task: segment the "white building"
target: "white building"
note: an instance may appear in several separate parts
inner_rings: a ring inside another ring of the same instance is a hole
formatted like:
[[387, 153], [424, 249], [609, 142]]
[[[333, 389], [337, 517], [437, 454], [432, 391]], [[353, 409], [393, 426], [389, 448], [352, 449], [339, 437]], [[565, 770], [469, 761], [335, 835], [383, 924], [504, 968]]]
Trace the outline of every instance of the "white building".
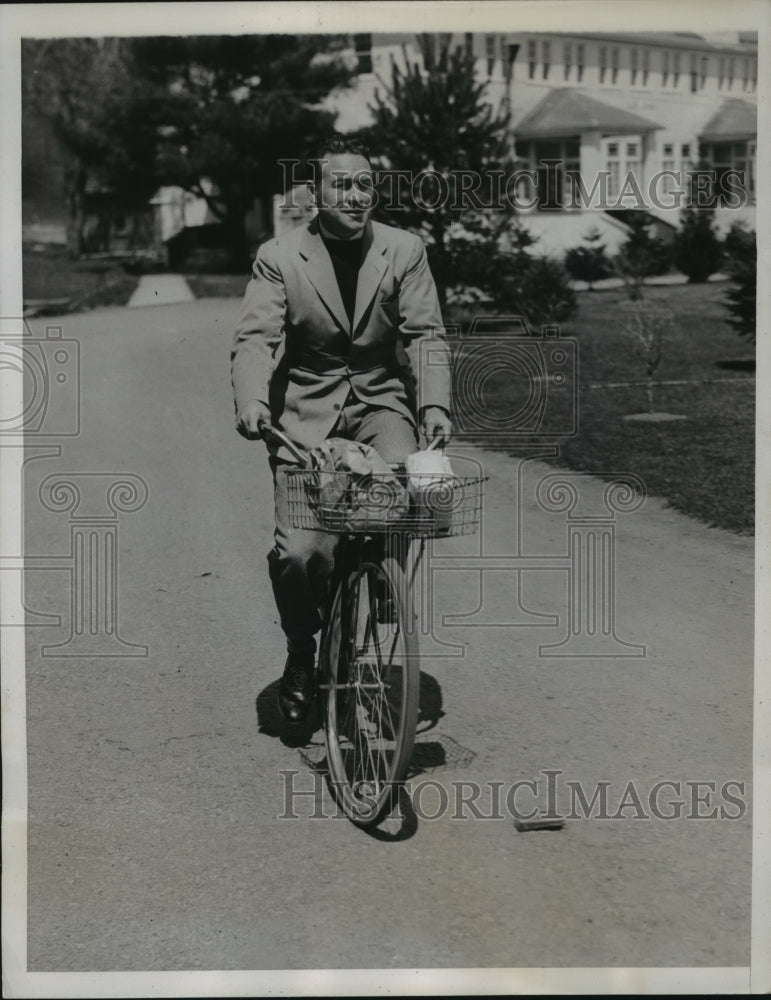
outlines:
[[[477, 76], [488, 82], [487, 95], [493, 105], [508, 105], [518, 166], [535, 172], [536, 181], [525, 201], [538, 203], [527, 215], [527, 224], [539, 238], [539, 251], [557, 253], [577, 244], [589, 228], [599, 228], [611, 252], [624, 239], [627, 230], [612, 211], [644, 207], [667, 227], [677, 226], [679, 211], [677, 191], [687, 191], [687, 171], [702, 160], [715, 170], [719, 188], [726, 183], [716, 215], [717, 228], [723, 231], [740, 218], [754, 228], [757, 112], [757, 39], [739, 33], [708, 39], [693, 33], [568, 34], [520, 33], [429, 36], [429, 44], [462, 47], [474, 56]], [[369, 121], [368, 105], [377, 86], [390, 79], [390, 59], [422, 63], [421, 49], [415, 34], [354, 35], [359, 72], [355, 87], [335, 98], [340, 131], [352, 131]]]

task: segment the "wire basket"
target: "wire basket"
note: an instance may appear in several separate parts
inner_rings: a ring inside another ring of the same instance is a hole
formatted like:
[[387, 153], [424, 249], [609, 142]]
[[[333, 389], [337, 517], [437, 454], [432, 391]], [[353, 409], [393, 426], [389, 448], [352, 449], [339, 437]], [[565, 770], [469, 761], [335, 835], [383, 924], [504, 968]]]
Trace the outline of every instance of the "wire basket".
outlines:
[[298, 469], [285, 469], [289, 522], [292, 528], [318, 530], [332, 533], [365, 534], [398, 532], [421, 537], [440, 537], [473, 534], [479, 525], [484, 477], [447, 477], [438, 481], [435, 474], [411, 474], [409, 479], [403, 470], [395, 473], [355, 476], [348, 472], [332, 472]]

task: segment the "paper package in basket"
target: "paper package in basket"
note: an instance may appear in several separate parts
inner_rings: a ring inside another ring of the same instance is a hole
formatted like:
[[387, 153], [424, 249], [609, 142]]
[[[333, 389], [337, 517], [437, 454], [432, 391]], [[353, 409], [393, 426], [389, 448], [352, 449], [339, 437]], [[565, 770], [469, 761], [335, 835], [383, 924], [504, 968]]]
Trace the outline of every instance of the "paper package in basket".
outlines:
[[420, 517], [426, 517], [435, 523], [437, 532], [448, 531], [452, 524], [453, 511], [456, 505], [456, 486], [458, 481], [453, 471], [449, 457], [437, 450], [427, 449], [415, 453], [407, 457], [406, 462], [410, 494]]
[[375, 449], [365, 444], [338, 438], [329, 438], [310, 451], [310, 464], [314, 474], [308, 483], [308, 499], [319, 520], [343, 530], [359, 530], [367, 527], [375, 528], [380, 524], [386, 525], [405, 516], [409, 509], [409, 493]]

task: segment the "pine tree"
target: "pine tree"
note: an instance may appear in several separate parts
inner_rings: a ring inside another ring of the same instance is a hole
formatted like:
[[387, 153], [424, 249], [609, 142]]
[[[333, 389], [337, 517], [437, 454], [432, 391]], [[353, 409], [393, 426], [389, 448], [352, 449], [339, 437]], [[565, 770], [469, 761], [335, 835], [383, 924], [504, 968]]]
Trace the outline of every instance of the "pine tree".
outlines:
[[[282, 191], [285, 177], [281, 159], [307, 160], [310, 148], [334, 129], [335, 114], [317, 107], [330, 90], [347, 83], [352, 73], [336, 36], [254, 35], [89, 39], [57, 39], [25, 42], [24, 72], [28, 93], [53, 123], [68, 158], [73, 215], [77, 229], [78, 205], [90, 177], [145, 206], [158, 184], [178, 185], [204, 199], [227, 231], [233, 264], [242, 270], [248, 263], [243, 218], [257, 196], [267, 198]], [[215, 187], [201, 186], [206, 177]]]
[[728, 322], [740, 336], [746, 337], [754, 343], [756, 338], [757, 261], [757, 245], [755, 232], [744, 229], [740, 224], [734, 224], [726, 235], [723, 245], [726, 269], [731, 276], [731, 285], [724, 301], [730, 313]]
[[693, 283], [703, 283], [717, 270], [721, 263], [722, 253], [719, 239], [714, 229], [715, 193], [708, 190], [708, 186], [699, 185], [698, 180], [700, 176], [709, 178], [708, 167], [701, 163], [690, 176], [688, 202], [683, 211], [678, 232], [675, 237], [673, 247], [673, 263]]
[[[366, 132], [373, 155], [381, 154], [383, 165], [395, 171], [407, 171], [412, 178], [424, 175], [419, 186], [407, 186], [399, 205], [390, 207], [387, 213], [392, 222], [425, 234], [429, 243], [429, 258], [443, 301], [448, 287], [457, 283], [457, 260], [452, 249], [452, 225], [460, 220], [470, 203], [454, 196], [453, 171], [474, 172], [479, 178], [479, 198], [488, 201], [495, 192], [493, 171], [500, 171], [508, 161], [507, 139], [508, 113], [503, 107], [495, 109], [486, 97], [487, 83], [476, 80], [474, 58], [460, 49], [450, 52], [450, 35], [418, 35], [423, 63], [410, 62], [407, 51], [403, 49], [404, 67], [392, 59], [390, 83], [381, 82], [385, 92], [377, 89], [370, 110], [374, 121]], [[500, 207], [495, 215], [496, 231], [500, 233], [509, 220]], [[432, 182], [430, 171], [442, 177]], [[450, 196], [441, 198], [442, 187]]]
[[590, 291], [593, 283], [606, 277], [611, 273], [611, 265], [606, 253], [606, 247], [601, 241], [602, 237], [598, 229], [594, 228], [583, 237], [585, 245], [569, 249], [565, 257], [565, 267], [573, 278], [587, 282]]

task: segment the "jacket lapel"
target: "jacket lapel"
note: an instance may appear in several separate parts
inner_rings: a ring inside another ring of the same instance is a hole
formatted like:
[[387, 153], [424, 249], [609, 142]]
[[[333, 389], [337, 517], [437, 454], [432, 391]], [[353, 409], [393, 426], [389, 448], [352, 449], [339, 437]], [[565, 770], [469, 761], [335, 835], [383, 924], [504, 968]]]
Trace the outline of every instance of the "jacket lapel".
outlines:
[[384, 256], [385, 244], [379, 241], [374, 232], [374, 228], [370, 222], [364, 233], [363, 257], [358, 277], [352, 333], [354, 337], [364, 315], [379, 287], [387, 268], [387, 262]]
[[300, 248], [300, 255], [304, 262], [305, 273], [321, 299], [337, 323], [345, 333], [350, 333], [350, 328], [331, 259], [318, 231], [318, 224], [314, 219], [306, 230]]

